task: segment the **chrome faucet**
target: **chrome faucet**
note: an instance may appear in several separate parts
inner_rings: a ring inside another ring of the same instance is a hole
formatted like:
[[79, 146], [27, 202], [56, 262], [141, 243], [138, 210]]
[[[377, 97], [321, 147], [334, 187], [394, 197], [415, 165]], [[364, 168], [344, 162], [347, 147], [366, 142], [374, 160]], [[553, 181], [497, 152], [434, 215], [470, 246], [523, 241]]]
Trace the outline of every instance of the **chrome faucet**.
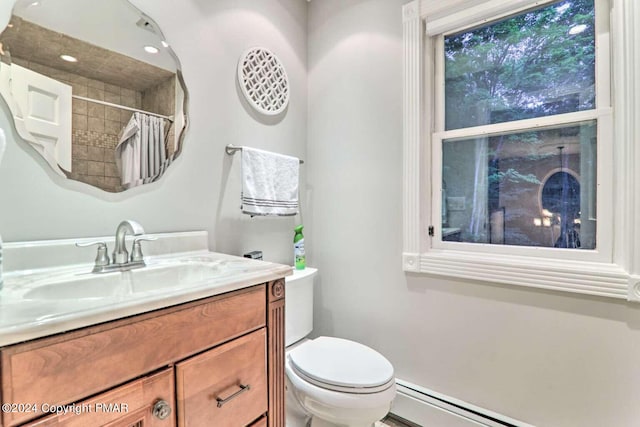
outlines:
[[131, 220], [125, 220], [120, 223], [117, 228], [115, 238], [115, 245], [112, 257], [112, 263], [114, 264], [121, 265], [129, 263], [129, 258], [125, 243], [125, 237], [127, 233], [137, 236], [144, 234], [144, 228], [138, 223]]
[[86, 243], [76, 243], [76, 246], [83, 247], [94, 245], [98, 245], [98, 251], [93, 270], [94, 273], [101, 273], [119, 270], [127, 270], [146, 266], [141, 248], [141, 241], [151, 241], [157, 239], [152, 237], [145, 237], [134, 239], [131, 258], [126, 248], [125, 236], [128, 234], [139, 236], [144, 234], [144, 228], [138, 223], [131, 220], [125, 220], [120, 223], [117, 228], [115, 238], [115, 247], [112, 255], [112, 259], [109, 259], [106, 242], [99, 241]]

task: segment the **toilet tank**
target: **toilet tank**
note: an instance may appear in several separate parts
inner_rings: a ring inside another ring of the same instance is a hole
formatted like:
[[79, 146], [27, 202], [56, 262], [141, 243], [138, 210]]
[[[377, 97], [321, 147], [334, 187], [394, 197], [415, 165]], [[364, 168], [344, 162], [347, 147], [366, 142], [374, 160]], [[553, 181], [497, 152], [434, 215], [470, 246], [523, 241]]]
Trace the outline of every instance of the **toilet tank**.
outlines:
[[288, 346], [300, 340], [308, 335], [313, 330], [313, 297], [314, 293], [313, 289], [314, 281], [317, 269], [308, 267], [302, 270], [293, 269], [293, 275], [285, 277], [285, 345]]

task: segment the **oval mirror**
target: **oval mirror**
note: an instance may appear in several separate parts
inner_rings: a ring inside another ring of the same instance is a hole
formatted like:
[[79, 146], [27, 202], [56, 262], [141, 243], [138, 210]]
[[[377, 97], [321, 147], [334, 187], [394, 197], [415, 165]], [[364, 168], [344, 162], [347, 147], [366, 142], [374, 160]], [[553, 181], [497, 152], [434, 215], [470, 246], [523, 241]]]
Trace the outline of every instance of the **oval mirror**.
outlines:
[[0, 35], [0, 92], [11, 112], [17, 132], [59, 175], [89, 184], [109, 192], [117, 192], [158, 180], [181, 151], [187, 123], [186, 109], [187, 91], [182, 78], [179, 61], [156, 24], [127, 0], [88, 1], [84, 0], [16, 0], [9, 25]]

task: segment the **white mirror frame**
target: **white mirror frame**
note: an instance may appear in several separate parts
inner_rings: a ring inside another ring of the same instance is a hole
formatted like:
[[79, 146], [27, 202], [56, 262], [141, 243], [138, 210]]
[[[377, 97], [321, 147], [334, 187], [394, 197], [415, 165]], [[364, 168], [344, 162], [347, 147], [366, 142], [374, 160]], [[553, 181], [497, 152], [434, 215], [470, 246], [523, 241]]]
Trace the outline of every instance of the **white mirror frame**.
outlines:
[[431, 225], [431, 157], [430, 125], [432, 116], [429, 90], [433, 85], [433, 58], [424, 52], [432, 51], [432, 40], [427, 33], [436, 34], [484, 19], [550, 2], [552, 0], [454, 0], [446, 2], [439, 0], [416, 0], [403, 6], [403, 42], [404, 46], [403, 101], [403, 270], [409, 272], [555, 290], [623, 299], [640, 303], [640, 166], [640, 147], [635, 147], [640, 139], [640, 42], [640, 3], [636, 0], [611, 0], [612, 10], [611, 36], [613, 51], [612, 59], [614, 95], [614, 124], [615, 132], [613, 192], [614, 210], [613, 255], [612, 262], [593, 262], [541, 259], [530, 257], [504, 256], [491, 260], [485, 256], [457, 251], [436, 250], [432, 247], [427, 228]]

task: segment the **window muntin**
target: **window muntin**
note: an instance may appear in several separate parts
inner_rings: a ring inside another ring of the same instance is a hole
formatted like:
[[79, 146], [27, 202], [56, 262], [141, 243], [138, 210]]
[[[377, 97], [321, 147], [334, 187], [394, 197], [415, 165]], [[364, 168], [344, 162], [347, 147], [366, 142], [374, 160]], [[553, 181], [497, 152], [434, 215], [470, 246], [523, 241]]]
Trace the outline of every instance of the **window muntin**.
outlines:
[[442, 141], [442, 237], [444, 241], [522, 246], [579, 249], [596, 249], [596, 121], [589, 121], [550, 129], [500, 134]]
[[444, 40], [445, 94], [445, 129], [449, 130], [587, 110], [595, 108], [595, 19], [594, 0], [565, 0], [480, 27], [446, 36]]

